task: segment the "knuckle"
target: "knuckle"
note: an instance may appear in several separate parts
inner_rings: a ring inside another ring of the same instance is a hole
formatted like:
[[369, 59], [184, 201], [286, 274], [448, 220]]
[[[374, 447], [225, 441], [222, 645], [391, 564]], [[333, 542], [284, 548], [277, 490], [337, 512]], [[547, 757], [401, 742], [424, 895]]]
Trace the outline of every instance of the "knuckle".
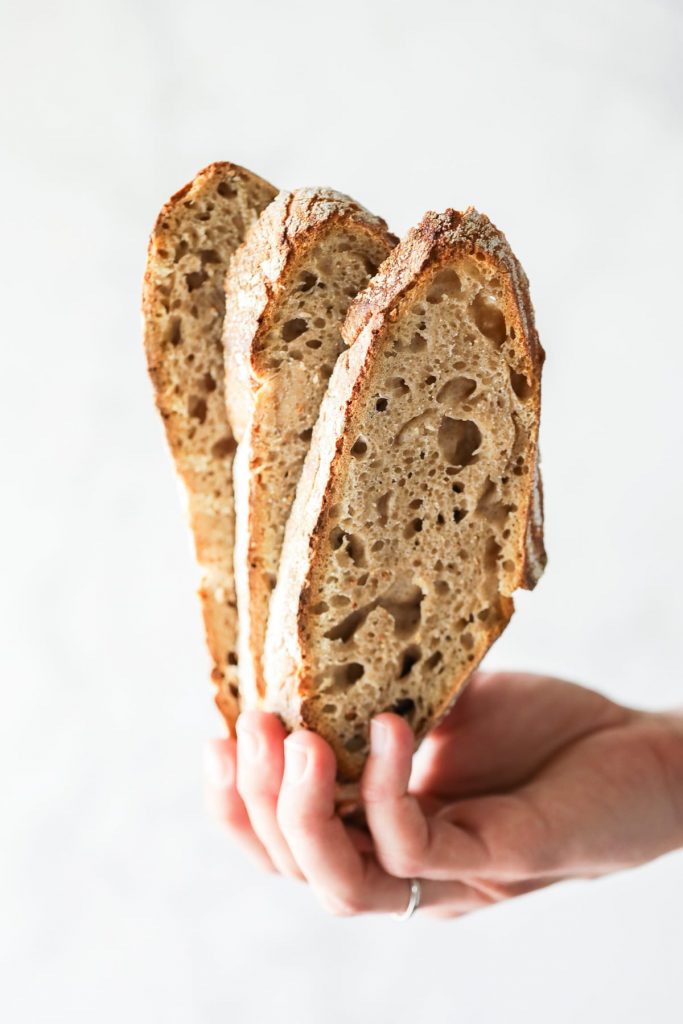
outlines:
[[333, 916], [340, 917], [349, 917], [356, 916], [365, 912], [367, 908], [365, 900], [357, 893], [327, 893], [320, 896], [320, 901], [324, 909]]
[[[516, 878], [540, 875], [549, 871], [552, 865], [552, 853], [553, 843], [552, 830], [548, 822], [533, 801], [525, 799], [520, 805], [519, 798], [507, 797], [503, 812], [499, 817], [497, 826], [491, 835], [491, 846], [499, 852], [499, 860], [507, 875]], [[524, 822], [524, 827], [520, 828], [520, 822]]]
[[316, 832], [320, 821], [317, 817], [295, 803], [295, 802], [280, 798], [276, 808], [276, 819], [282, 831], [288, 834], [301, 834], [305, 836], [310, 836]]
[[238, 799], [228, 798], [222, 804], [220, 817], [224, 825], [232, 832], [241, 832], [245, 830], [245, 815], [243, 806]]
[[382, 859], [383, 865], [388, 872], [396, 877], [403, 878], [407, 878], [416, 877], [420, 872], [419, 859], [409, 852], [392, 852], [385, 855]]

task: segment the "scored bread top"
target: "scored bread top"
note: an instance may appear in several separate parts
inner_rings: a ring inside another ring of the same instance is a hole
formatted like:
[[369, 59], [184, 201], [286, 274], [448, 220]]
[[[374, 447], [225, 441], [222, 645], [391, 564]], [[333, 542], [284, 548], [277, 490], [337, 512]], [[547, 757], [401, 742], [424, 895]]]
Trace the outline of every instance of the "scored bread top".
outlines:
[[231, 472], [235, 442], [225, 414], [222, 333], [224, 309], [224, 276], [231, 257], [255, 219], [277, 192], [270, 184], [237, 165], [217, 161], [202, 170], [163, 206], [150, 237], [143, 292], [144, 343], [156, 400], [176, 467], [186, 489], [189, 519], [200, 571], [200, 595], [208, 647], [213, 662], [212, 677], [217, 686], [216, 701], [231, 728], [238, 710], [236, 626], [237, 622], [232, 568], [234, 511]]
[[235, 571], [239, 614], [240, 692], [247, 705], [257, 705], [263, 694], [261, 660], [271, 590], [274, 585], [284, 529], [321, 399], [338, 356], [344, 347], [340, 329], [350, 301], [363, 288], [396, 242], [383, 221], [346, 196], [328, 189], [303, 189], [281, 194], [262, 214], [233, 260], [226, 281], [226, 312], [224, 330], [227, 387], [226, 398], [229, 420], [240, 443], [234, 465], [236, 508]]
[[510, 595], [517, 586], [533, 587], [545, 565], [537, 449], [542, 351], [536, 332], [526, 277], [502, 234], [483, 215], [473, 210], [428, 215], [393, 251], [367, 289], [351, 305], [343, 331], [349, 349], [339, 358], [322, 406], [287, 527], [265, 645], [266, 707], [279, 713], [291, 729], [303, 724], [316, 729], [335, 747], [341, 780], [357, 779], [366, 758], [369, 717], [387, 709], [406, 715], [418, 740], [442, 716], [514, 610]]

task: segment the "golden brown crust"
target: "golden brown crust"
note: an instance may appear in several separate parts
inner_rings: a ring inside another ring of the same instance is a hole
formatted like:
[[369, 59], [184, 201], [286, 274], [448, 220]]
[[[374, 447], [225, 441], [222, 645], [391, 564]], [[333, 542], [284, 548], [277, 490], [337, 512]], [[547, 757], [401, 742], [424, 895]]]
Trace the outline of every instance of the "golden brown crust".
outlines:
[[[402, 316], [403, 302], [442, 264], [470, 255], [494, 268], [503, 283], [503, 313], [514, 334], [516, 354], [533, 391], [531, 404], [537, 427], [540, 410], [540, 374], [544, 356], [535, 327], [526, 276], [501, 233], [486, 218], [471, 209], [462, 214], [449, 210], [442, 214], [429, 213], [388, 258], [366, 290], [356, 298], [348, 312], [342, 335], [350, 348], [340, 357], [324, 401], [287, 529], [278, 585], [274, 594], [266, 647], [266, 676], [270, 706], [281, 713], [290, 728], [300, 723], [324, 733], [336, 749], [340, 780], [358, 779], [365, 757], [346, 750], [330, 734], [330, 722], [324, 722], [313, 699], [315, 670], [307, 644], [310, 595], [318, 592], [318, 574], [324, 561], [322, 555], [329, 533], [331, 508], [337, 501], [351, 455], [349, 451], [360, 428], [362, 404], [387, 329]], [[482, 629], [466, 674], [454, 680], [445, 701], [433, 711], [432, 725], [448, 711], [470, 674], [508, 622], [514, 608], [510, 595], [517, 586], [533, 587], [545, 563], [542, 535], [542, 510], [540, 476], [535, 472], [528, 490], [527, 507], [518, 512], [520, 543], [513, 570], [509, 571], [500, 598], [500, 617], [487, 629]], [[528, 445], [529, 463], [537, 466], [536, 436]]]
[[231, 467], [235, 444], [225, 415], [221, 337], [224, 302], [223, 280], [229, 260], [252, 222], [275, 195], [275, 188], [242, 167], [219, 161], [203, 169], [165, 204], [158, 216], [150, 238], [143, 290], [144, 344], [157, 407], [164, 422], [168, 443], [187, 493], [188, 513], [202, 578], [199, 589], [208, 647], [213, 663], [212, 678], [217, 687], [216, 701], [230, 729], [238, 711], [236, 667], [236, 614], [232, 568], [233, 509]]

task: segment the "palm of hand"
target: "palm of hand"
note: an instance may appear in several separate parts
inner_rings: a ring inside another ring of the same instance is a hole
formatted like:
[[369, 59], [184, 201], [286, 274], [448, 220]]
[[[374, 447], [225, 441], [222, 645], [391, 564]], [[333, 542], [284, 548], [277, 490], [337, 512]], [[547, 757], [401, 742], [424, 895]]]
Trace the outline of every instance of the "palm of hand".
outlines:
[[671, 835], [680, 829], [680, 810], [668, 792], [666, 774], [668, 734], [654, 716], [630, 711], [585, 688], [559, 680], [522, 674], [498, 674], [477, 677], [440, 726], [429, 736], [415, 758], [410, 789], [426, 812], [481, 838], [489, 854], [489, 864], [483, 874], [469, 879], [471, 886], [492, 899], [522, 893], [565, 877], [591, 877], [644, 862], [671, 848]]

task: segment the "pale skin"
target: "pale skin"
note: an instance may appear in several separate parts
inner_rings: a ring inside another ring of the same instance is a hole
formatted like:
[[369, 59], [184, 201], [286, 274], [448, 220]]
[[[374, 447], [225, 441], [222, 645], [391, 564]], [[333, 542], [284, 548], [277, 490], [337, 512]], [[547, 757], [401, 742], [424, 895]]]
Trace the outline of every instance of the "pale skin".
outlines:
[[323, 907], [335, 915], [400, 912], [407, 906], [410, 877], [422, 880], [421, 916], [456, 917], [569, 878], [592, 878], [638, 865], [683, 846], [683, 712], [649, 713], [623, 707], [588, 689], [556, 679], [526, 674], [477, 673], [446, 719], [427, 738], [414, 756], [412, 731], [399, 715], [379, 714], [371, 725], [371, 751], [360, 784], [368, 831], [346, 825], [335, 811], [336, 759], [328, 743], [305, 729], [287, 735], [277, 716], [259, 711], [243, 712], [237, 724], [238, 739], [212, 740], [207, 750], [207, 796], [210, 809], [248, 854], [267, 870], [306, 881]]

